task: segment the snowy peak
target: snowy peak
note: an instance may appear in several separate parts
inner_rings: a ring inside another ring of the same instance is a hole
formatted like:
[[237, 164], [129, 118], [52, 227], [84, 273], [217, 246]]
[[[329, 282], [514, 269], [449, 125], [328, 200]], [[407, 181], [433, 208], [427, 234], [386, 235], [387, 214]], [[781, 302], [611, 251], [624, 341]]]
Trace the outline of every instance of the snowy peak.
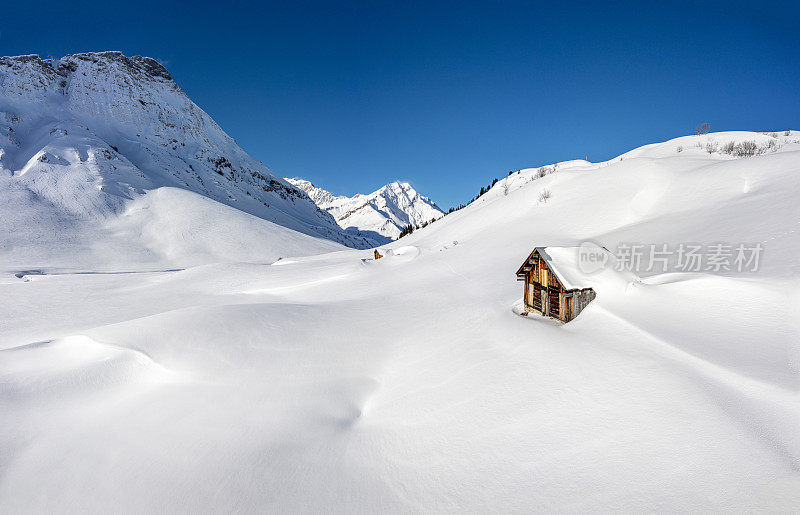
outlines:
[[396, 181], [386, 185], [368, 196], [378, 196], [389, 199], [392, 199], [405, 204], [411, 204], [416, 200], [421, 198], [421, 196], [409, 183], [405, 182]]
[[357, 194], [352, 197], [337, 196], [324, 189], [315, 187], [311, 182], [301, 179], [286, 179], [291, 183], [304, 191], [318, 206], [331, 214], [342, 228], [350, 232], [371, 237], [379, 244], [397, 238], [404, 227], [408, 225], [418, 225], [441, 217], [444, 213], [433, 201], [417, 192], [408, 182], [394, 181], [369, 194]]

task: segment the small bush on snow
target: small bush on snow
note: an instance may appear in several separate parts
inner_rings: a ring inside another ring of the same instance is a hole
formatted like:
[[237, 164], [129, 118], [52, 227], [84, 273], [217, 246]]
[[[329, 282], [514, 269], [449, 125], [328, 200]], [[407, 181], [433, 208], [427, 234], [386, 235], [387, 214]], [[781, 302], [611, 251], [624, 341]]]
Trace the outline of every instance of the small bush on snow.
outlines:
[[543, 202], [546, 203], [548, 199], [550, 199], [552, 195], [551, 196], [551, 192], [548, 188], [544, 188], [540, 193], [538, 198], [539, 202]]
[[711, 154], [716, 153], [718, 149], [718, 145], [717, 142], [708, 142], [705, 147], [705, 151], [709, 154]]
[[755, 142], [751, 140], [749, 141], [744, 141], [735, 146], [734, 150], [734, 154], [738, 157], [751, 157], [757, 153], [758, 148]]
[[735, 149], [736, 145], [733, 141], [730, 141], [723, 146], [721, 150], [724, 153], [729, 155], [733, 154]]
[[791, 132], [790, 130], [786, 130], [784, 133], [784, 136], [789, 136]]
[[682, 152], [683, 150], [683, 146], [678, 146], [677, 149], [676, 149], [678, 153]]

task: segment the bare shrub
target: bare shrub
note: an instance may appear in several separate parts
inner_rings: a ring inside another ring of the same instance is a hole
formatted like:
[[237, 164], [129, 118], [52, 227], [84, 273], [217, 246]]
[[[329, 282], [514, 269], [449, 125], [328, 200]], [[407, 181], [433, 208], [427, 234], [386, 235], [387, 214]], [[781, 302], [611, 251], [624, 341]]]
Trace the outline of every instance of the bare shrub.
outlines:
[[760, 155], [765, 153], [769, 151], [773, 152], [777, 151], [778, 147], [776, 140], [770, 140], [766, 143], [758, 146], [755, 155]]
[[676, 150], [677, 150], [678, 153], [682, 152], [684, 150], [683, 147], [684, 146], [678, 146]]
[[758, 148], [755, 142], [751, 140], [747, 141], [744, 141], [735, 146], [734, 153], [737, 157], [751, 157], [757, 153]]
[[769, 134], [772, 138], [777, 138], [778, 136], [779, 135], [775, 132], [773, 132]]
[[705, 151], [709, 154], [717, 153], [718, 149], [718, 143], [716, 142], [708, 142], [705, 147]]
[[721, 148], [721, 152], [722, 152], [729, 155], [733, 154], [735, 149], [736, 145], [733, 141], [731, 141], [727, 143]]
[[710, 131], [710, 124], [706, 122], [701, 124], [696, 128], [696, 135], [704, 135], [709, 133]]
[[551, 192], [547, 187], [540, 192], [538, 199], [540, 203], [541, 202], [545, 203], [552, 197]]
[[784, 133], [784, 136], [789, 136], [791, 132], [790, 130], [786, 130]]
[[540, 178], [541, 178], [545, 176], [549, 173], [550, 173], [550, 169], [545, 166], [543, 166], [537, 169], [536, 176]]

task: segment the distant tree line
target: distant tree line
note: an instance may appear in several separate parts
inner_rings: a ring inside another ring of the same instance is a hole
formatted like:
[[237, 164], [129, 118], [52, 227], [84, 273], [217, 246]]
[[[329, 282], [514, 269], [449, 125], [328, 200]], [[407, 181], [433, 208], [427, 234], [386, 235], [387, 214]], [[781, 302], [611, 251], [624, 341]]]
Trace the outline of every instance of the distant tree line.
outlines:
[[414, 232], [414, 230], [426, 227], [428, 225], [436, 221], [437, 219], [433, 218], [428, 221], [424, 222], [420, 225], [414, 225], [410, 224], [404, 227], [398, 237], [398, 239], [403, 237]]
[[[465, 204], [461, 204], [455, 207], [450, 207], [445, 214], [445, 216], [454, 212], [462, 209], [476, 201], [479, 198], [491, 190], [491, 188], [497, 184], [498, 179], [494, 178], [488, 186], [481, 187], [478, 194]], [[415, 225], [409, 224], [402, 229], [398, 239], [414, 232], [414, 230], [422, 228], [436, 221], [438, 219], [432, 219], [429, 221], [425, 222], [421, 225], [413, 226]], [[510, 176], [515, 171], [509, 171], [508, 174]]]

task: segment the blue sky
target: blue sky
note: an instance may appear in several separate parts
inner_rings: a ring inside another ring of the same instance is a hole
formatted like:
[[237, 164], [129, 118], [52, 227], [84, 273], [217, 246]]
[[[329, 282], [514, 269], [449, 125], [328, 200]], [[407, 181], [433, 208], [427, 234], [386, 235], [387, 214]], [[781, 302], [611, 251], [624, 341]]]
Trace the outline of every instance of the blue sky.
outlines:
[[369, 192], [394, 179], [408, 180], [444, 208], [469, 200], [485, 183], [512, 170], [576, 158], [604, 160], [641, 145], [688, 134], [701, 122], [710, 122], [713, 131], [800, 129], [800, 2], [691, 2], [652, 7], [637, 3], [487, 2], [277, 2], [259, 6], [242, 2], [129, 2], [119, 5], [42, 0], [5, 5], [0, 23], [0, 54], [13, 55], [32, 53], [57, 56], [82, 51], [116, 50], [155, 57], [166, 65], [185, 92], [249, 152], [283, 176], [300, 176], [339, 194]]

